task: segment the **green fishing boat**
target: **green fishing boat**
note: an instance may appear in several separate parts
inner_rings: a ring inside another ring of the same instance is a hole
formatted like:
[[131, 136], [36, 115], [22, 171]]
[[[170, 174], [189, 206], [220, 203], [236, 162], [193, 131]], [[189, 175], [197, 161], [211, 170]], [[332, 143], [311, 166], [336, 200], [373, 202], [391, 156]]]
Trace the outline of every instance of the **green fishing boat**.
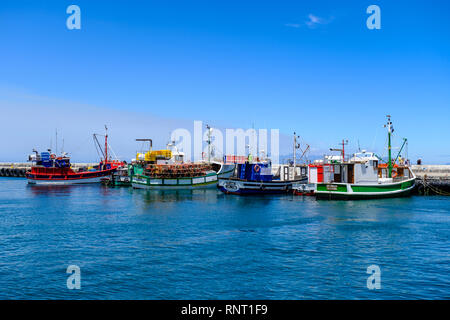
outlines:
[[137, 139], [137, 141], [146, 141], [150, 143], [150, 150], [144, 153], [137, 153], [136, 158], [132, 163], [129, 173], [131, 184], [133, 188], [153, 189], [184, 189], [216, 187], [219, 177], [227, 178], [233, 175], [236, 167], [235, 163], [226, 163], [223, 161], [212, 160], [209, 154], [207, 160], [192, 163], [184, 161], [184, 153], [178, 151], [174, 143], [169, 143], [166, 149], [162, 150], [152, 150], [152, 139]]
[[316, 188], [315, 195], [317, 199], [340, 199], [345, 200], [389, 198], [409, 196], [414, 189], [416, 177], [407, 162], [399, 161], [400, 153], [407, 142], [406, 138], [396, 158], [392, 160], [391, 145], [391, 139], [393, 131], [392, 123], [389, 115], [386, 127], [388, 132], [388, 163], [380, 163], [381, 159], [373, 153], [364, 151], [354, 154], [352, 158], [345, 162], [345, 154], [342, 155], [342, 161], [323, 165], [323, 181], [316, 184]]

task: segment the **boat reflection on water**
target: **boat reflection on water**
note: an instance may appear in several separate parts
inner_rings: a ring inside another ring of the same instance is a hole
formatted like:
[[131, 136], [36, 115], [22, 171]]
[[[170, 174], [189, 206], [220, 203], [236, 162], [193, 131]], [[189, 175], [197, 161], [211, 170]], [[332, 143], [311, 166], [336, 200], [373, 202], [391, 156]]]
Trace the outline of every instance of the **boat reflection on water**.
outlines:
[[[96, 194], [102, 197], [113, 197], [118, 195], [117, 191], [110, 188], [103, 187], [97, 184], [87, 185], [76, 184], [70, 185], [45, 185], [27, 184], [26, 187], [28, 191], [31, 191], [32, 196], [41, 196], [45, 195], [50, 196], [66, 196], [73, 195], [92, 194]], [[101, 200], [102, 198], [97, 199]]]
[[72, 193], [73, 189], [78, 187], [80, 186], [72, 185], [39, 185], [27, 184], [26, 186], [33, 196], [40, 196], [44, 195], [53, 196], [60, 196], [69, 195]]
[[273, 195], [270, 197], [265, 196], [245, 197], [228, 197], [217, 189], [190, 189], [154, 190], [134, 189], [131, 194], [134, 204], [146, 212], [161, 213], [173, 210], [178, 211], [180, 203], [192, 203], [199, 208], [199, 212], [203, 211], [205, 204], [209, 207], [211, 212], [215, 211], [217, 207], [220, 207], [224, 202], [229, 206], [238, 210], [243, 207], [252, 208], [267, 205], [274, 201], [278, 201], [281, 196], [277, 195]]
[[133, 198], [135, 195], [137, 199], [141, 199], [148, 203], [159, 202], [199, 201], [206, 202], [217, 202], [217, 196], [220, 195], [219, 191], [216, 189], [184, 189], [158, 190], [154, 190], [134, 189], [133, 192]]

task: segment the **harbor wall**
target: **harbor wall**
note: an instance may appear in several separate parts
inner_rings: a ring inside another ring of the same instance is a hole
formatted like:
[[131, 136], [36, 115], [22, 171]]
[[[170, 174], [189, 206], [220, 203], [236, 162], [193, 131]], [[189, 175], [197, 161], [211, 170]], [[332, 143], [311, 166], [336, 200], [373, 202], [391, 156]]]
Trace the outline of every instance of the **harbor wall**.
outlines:
[[434, 194], [450, 196], [450, 165], [412, 165], [411, 168], [415, 174], [417, 178], [416, 185], [417, 183], [417, 193], [425, 195]]

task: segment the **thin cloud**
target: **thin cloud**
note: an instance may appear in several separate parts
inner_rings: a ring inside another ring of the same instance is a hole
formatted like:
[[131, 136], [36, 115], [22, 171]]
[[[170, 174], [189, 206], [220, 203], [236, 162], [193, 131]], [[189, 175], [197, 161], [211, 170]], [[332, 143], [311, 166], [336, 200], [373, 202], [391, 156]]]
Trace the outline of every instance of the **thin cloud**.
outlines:
[[311, 13], [308, 16], [307, 20], [302, 23], [291, 23], [285, 24], [286, 27], [299, 28], [303, 26], [306, 26], [311, 29], [315, 28], [320, 25], [325, 25], [330, 23], [333, 19], [334, 18], [326, 19], [320, 17]]
[[324, 24], [325, 22], [325, 20], [319, 17], [312, 14], [309, 14], [308, 17], [309, 20], [305, 22], [305, 26], [306, 25], [310, 28], [314, 28], [316, 26], [320, 24]]

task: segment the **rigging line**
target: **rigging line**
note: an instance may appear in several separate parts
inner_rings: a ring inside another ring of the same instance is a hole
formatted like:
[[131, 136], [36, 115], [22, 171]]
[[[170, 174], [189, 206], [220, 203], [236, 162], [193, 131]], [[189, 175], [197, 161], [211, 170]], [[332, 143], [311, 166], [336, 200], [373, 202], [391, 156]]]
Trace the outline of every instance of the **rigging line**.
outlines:
[[[98, 146], [97, 153], [99, 149], [100, 151], [103, 156], [104, 159], [105, 157], [105, 155], [97, 138], [97, 136], [98, 135], [94, 134], [93, 133], [94, 145], [97, 144]], [[99, 155], [100, 157], [100, 154]]]
[[406, 158], [409, 162], [409, 149], [408, 145], [409, 145], [407, 141], [406, 144]]
[[112, 153], [116, 161], [117, 159], [118, 161], [118, 157], [117, 156], [110, 145], [108, 145], [108, 148]]
[[375, 145], [377, 138], [380, 128], [378, 127], [376, 131], [376, 133], [374, 139], [372, 143], [371, 150], [374, 150]]
[[97, 144], [94, 143], [94, 147], [95, 146], [98, 157], [101, 158], [99, 150]]
[[93, 134], [94, 145], [95, 145], [98, 157], [99, 157], [99, 161], [103, 161], [101, 160], [105, 158], [105, 155], [101, 146], [97, 138], [97, 134]]
[[388, 139], [386, 136], [385, 141], [385, 142], [383, 146], [381, 158], [385, 158], [385, 157], [387, 154], [387, 149]]

